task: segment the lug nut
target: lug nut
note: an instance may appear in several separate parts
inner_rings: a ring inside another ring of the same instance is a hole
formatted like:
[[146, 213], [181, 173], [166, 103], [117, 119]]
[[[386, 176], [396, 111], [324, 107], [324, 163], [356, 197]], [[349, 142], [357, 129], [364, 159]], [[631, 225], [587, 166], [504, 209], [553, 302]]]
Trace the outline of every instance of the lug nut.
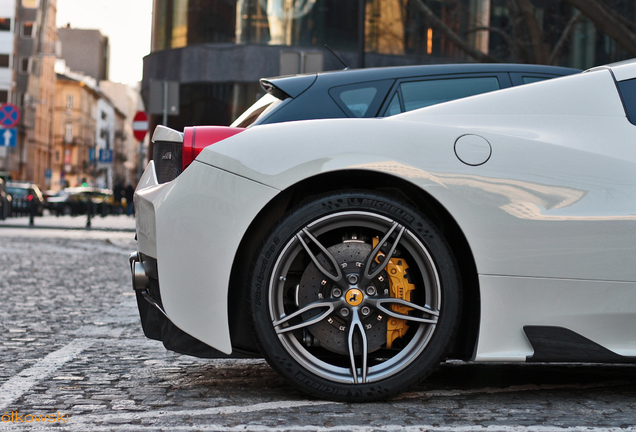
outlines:
[[338, 288], [334, 288], [332, 291], [332, 295], [334, 298], [338, 298], [342, 296], [342, 290]]
[[376, 294], [377, 292], [376, 288], [373, 286], [368, 286], [366, 289], [366, 291], [367, 295], [372, 296]]
[[370, 308], [366, 306], [365, 306], [361, 308], [361, 311], [362, 315], [366, 316], [369, 315], [370, 311]]
[[341, 316], [345, 317], [349, 316], [350, 312], [349, 309], [345, 308], [342, 308], [340, 311]]
[[358, 276], [355, 274], [349, 274], [347, 277], [349, 284], [353, 285], [357, 284], [358, 280]]

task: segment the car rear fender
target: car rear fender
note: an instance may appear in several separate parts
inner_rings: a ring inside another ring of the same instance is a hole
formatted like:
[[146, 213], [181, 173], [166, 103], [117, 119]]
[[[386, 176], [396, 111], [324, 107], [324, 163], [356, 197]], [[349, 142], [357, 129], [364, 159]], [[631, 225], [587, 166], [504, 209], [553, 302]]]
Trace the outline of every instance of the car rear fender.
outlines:
[[158, 276], [163, 306], [167, 316], [177, 327], [199, 340], [227, 354], [232, 352], [228, 320], [228, 290], [233, 260], [244, 233], [260, 209], [279, 192], [275, 189], [195, 161], [176, 180], [158, 185], [151, 161], [137, 190], [135, 199], [139, 251], [148, 255], [156, 254]]

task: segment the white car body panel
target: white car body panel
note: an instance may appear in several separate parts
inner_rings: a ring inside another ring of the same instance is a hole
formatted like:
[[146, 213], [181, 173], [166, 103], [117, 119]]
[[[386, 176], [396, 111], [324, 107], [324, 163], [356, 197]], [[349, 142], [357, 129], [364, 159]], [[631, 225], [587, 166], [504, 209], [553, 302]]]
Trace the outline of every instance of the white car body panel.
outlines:
[[605, 281], [587, 281], [567, 279], [541, 279], [522, 277], [508, 277], [481, 275], [480, 280], [481, 308], [480, 333], [475, 361], [524, 361], [533, 354], [533, 350], [523, 330], [526, 325], [554, 326], [567, 328], [591, 340], [620, 355], [627, 356], [636, 356], [636, 336], [632, 330], [635, 318], [634, 303], [636, 296], [636, 284], [632, 283]]
[[[524, 361], [533, 351], [523, 332], [523, 325], [564, 326], [620, 354], [635, 355], [636, 349], [636, 269], [636, 241], [636, 127], [628, 122], [610, 70], [600, 69], [587, 73], [504, 90], [455, 101], [385, 119], [328, 120], [258, 126], [206, 148], [186, 171], [168, 186], [160, 185], [138, 190], [138, 195], [152, 203], [156, 217], [156, 249], [163, 302], [169, 318], [182, 330], [226, 353], [231, 351], [227, 318], [227, 297], [230, 272], [235, 253], [244, 232], [261, 209], [281, 191], [311, 176], [339, 170], [368, 170], [400, 177], [429, 193], [455, 218], [471, 248], [480, 278], [481, 320], [476, 360]], [[492, 149], [489, 160], [478, 166], [465, 165], [456, 157], [455, 140], [468, 134], [484, 137]], [[627, 64], [618, 68], [623, 79], [634, 78], [636, 66]], [[153, 253], [152, 239], [140, 239], [140, 252]]]
[[636, 63], [631, 60], [628, 60], [620, 62], [614, 63], [607, 66], [603, 66], [600, 68], [611, 68], [612, 71], [617, 81], [621, 81], [629, 79], [633, 79], [636, 75]]
[[160, 187], [156, 187], [159, 185], [156, 175], [154, 161], [150, 161], [143, 174], [138, 184], [136, 192], [138, 198], [134, 200], [135, 209], [135, 213], [147, 215], [146, 217], [138, 217], [135, 219], [138, 248], [146, 254], [154, 258], [157, 258], [156, 239], [156, 222], [154, 202], [156, 196], [160, 194], [167, 185]]
[[[230, 272], [236, 251], [245, 231], [260, 209], [278, 193], [274, 189], [195, 161], [180, 177], [178, 181], [150, 187], [136, 192], [136, 204], [138, 211], [152, 204], [156, 218], [156, 255], [163, 306], [167, 315], [175, 325], [194, 337], [227, 354], [232, 352], [228, 323], [227, 303]], [[152, 247], [142, 248], [146, 241], [140, 238], [140, 251], [151, 254]], [[200, 188], [202, 184], [210, 187]], [[147, 170], [154, 168], [150, 164]]]

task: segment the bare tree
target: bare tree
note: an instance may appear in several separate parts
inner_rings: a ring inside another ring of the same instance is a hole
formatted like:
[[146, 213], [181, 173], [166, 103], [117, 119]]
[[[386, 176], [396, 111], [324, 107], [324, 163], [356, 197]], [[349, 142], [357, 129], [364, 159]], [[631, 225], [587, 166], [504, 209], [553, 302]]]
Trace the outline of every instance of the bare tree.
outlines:
[[575, 25], [585, 17], [594, 23], [597, 28], [613, 39], [632, 56], [636, 57], [636, 23], [630, 21], [607, 5], [604, 0], [561, 0], [574, 7], [573, 14], [561, 32], [555, 44], [551, 47], [546, 43], [544, 35], [534, 7], [531, 0], [505, 0], [510, 20], [510, 28], [506, 29], [490, 27], [476, 27], [467, 30], [466, 34], [460, 35], [448, 26], [421, 0], [415, 0], [414, 4], [425, 17], [429, 25], [445, 35], [448, 40], [475, 60], [483, 62], [498, 62], [503, 60], [490, 54], [482, 52], [469, 43], [466, 36], [471, 33], [485, 30], [499, 34], [508, 45], [514, 61], [524, 63], [549, 64], [555, 64], [563, 48], [575, 29]]
[[634, 24], [629, 22], [599, 0], [563, 0], [579, 10], [602, 31], [607, 35], [614, 40], [632, 56], [636, 57], [636, 36]]
[[446, 36], [450, 41], [467, 54], [472, 57], [477, 61], [490, 63], [495, 62], [501, 61], [481, 51], [474, 47], [466, 40], [455, 32], [448, 26], [421, 0], [416, 0], [415, 4], [422, 13], [432, 27], [436, 29]]

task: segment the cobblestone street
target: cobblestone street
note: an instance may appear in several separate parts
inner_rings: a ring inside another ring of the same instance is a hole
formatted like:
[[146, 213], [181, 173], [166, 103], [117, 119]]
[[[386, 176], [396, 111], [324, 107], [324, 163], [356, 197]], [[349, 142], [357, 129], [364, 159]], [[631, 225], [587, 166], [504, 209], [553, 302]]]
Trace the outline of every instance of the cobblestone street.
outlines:
[[[290, 387], [263, 360], [204, 360], [165, 351], [161, 343], [144, 338], [128, 271], [128, 254], [135, 249], [132, 218], [110, 217], [95, 220], [94, 229], [85, 230], [81, 219], [37, 218], [33, 229], [19, 221], [8, 221], [0, 225], [0, 394], [0, 430], [145, 431], [483, 431], [594, 431], [636, 430], [636, 367], [604, 365], [563, 365], [559, 366], [478, 364], [455, 362], [446, 364], [423, 385], [390, 401], [370, 404], [347, 404], [310, 399]], [[65, 224], [74, 226], [73, 230], [59, 229]]]

